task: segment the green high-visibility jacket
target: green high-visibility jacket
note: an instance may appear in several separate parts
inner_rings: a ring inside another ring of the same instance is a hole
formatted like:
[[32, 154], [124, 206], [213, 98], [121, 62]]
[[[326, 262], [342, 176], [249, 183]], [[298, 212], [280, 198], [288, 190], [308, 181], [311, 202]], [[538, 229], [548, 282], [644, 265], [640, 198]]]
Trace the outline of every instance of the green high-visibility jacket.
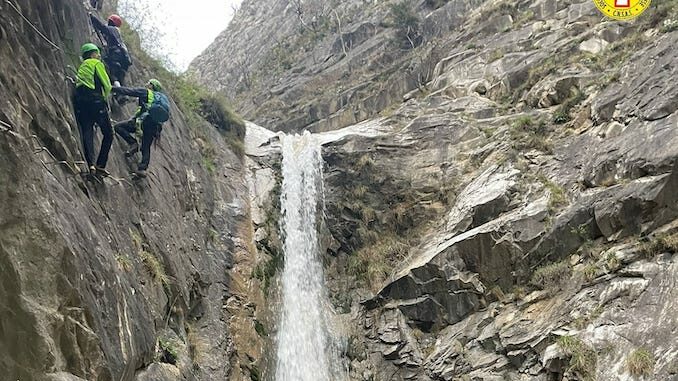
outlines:
[[76, 84], [76, 88], [85, 87], [94, 91], [98, 94], [99, 92], [105, 99], [110, 95], [112, 87], [110, 80], [103, 63], [99, 60], [94, 58], [90, 58], [83, 61], [78, 70]]

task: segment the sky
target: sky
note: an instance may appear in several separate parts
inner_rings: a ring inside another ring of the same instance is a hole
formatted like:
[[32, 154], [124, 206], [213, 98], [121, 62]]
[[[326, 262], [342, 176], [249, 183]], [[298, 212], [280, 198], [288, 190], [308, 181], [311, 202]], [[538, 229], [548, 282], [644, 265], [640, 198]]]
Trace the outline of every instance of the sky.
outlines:
[[226, 28], [241, 0], [119, 0], [119, 8], [122, 17], [129, 21], [134, 28], [141, 31], [142, 41], [150, 45], [151, 50], [159, 52], [169, 60], [176, 71], [184, 71], [192, 59], [198, 55]]

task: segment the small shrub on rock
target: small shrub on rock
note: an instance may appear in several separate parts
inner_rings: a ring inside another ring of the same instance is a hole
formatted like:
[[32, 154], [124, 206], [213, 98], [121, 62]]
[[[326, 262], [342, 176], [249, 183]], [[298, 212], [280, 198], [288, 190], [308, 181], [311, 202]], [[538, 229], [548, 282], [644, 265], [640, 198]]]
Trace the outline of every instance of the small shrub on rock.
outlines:
[[568, 372], [572, 372], [579, 377], [575, 378], [584, 381], [595, 381], [595, 376], [597, 364], [597, 355], [594, 349], [575, 336], [563, 336], [558, 339], [557, 344], [570, 358]]
[[569, 279], [572, 273], [572, 270], [567, 260], [565, 260], [560, 262], [554, 263], [538, 268], [533, 274], [530, 283], [542, 289], [558, 289], [565, 280]]
[[626, 361], [626, 367], [629, 373], [634, 376], [644, 376], [651, 375], [653, 372], [655, 360], [653, 354], [643, 347], [639, 347], [628, 355]]

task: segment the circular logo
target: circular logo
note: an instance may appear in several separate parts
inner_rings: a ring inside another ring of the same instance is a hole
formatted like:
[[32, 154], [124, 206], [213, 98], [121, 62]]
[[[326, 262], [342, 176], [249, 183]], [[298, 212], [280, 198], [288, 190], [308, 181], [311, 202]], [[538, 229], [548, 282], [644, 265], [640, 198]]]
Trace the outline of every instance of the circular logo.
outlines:
[[593, 0], [597, 8], [605, 15], [611, 18], [619, 20], [630, 20], [640, 15], [650, 6], [651, 0]]

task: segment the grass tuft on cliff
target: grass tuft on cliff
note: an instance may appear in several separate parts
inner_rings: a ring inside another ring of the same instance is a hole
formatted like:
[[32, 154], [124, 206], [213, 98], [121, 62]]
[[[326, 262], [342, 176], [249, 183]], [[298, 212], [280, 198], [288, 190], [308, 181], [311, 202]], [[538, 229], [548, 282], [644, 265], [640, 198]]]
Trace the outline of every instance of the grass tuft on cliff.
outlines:
[[575, 336], [563, 336], [557, 339], [558, 346], [570, 357], [570, 359], [568, 371], [574, 373], [580, 377], [576, 378], [583, 381], [594, 381], [596, 372], [597, 362], [597, 355], [594, 349]]
[[634, 376], [648, 376], [652, 374], [654, 367], [655, 362], [654, 357], [650, 351], [643, 347], [639, 347], [628, 355], [626, 359], [626, 367], [629, 373]]

